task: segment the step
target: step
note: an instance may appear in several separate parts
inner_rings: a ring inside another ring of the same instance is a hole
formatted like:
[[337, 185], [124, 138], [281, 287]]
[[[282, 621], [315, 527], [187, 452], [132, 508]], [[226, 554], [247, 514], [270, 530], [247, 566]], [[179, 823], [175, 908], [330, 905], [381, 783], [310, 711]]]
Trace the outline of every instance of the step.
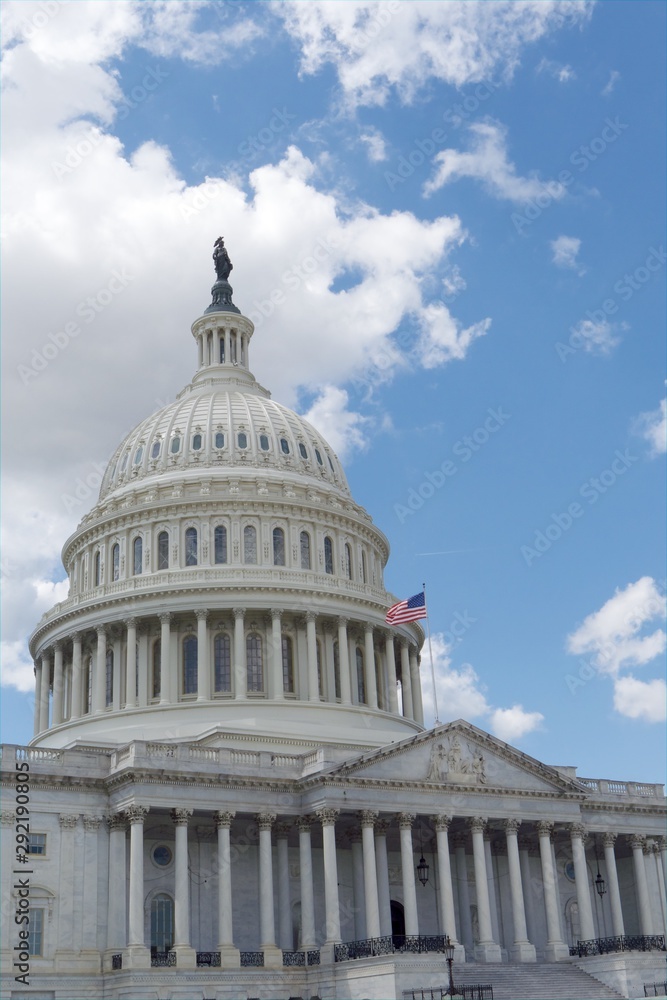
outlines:
[[495, 964], [468, 963], [454, 967], [454, 982], [461, 985], [488, 984], [493, 986], [494, 1000], [562, 1000], [619, 1000], [621, 995], [574, 965], [557, 963]]

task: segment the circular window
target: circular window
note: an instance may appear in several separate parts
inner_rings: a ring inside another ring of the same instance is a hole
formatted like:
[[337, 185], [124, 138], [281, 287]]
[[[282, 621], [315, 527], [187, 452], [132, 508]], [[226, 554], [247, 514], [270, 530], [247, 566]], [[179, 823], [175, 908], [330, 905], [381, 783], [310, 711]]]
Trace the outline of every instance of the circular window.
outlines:
[[152, 856], [154, 863], [160, 867], [166, 867], [171, 864], [173, 856], [171, 849], [166, 845], [162, 844], [157, 846], [153, 849]]

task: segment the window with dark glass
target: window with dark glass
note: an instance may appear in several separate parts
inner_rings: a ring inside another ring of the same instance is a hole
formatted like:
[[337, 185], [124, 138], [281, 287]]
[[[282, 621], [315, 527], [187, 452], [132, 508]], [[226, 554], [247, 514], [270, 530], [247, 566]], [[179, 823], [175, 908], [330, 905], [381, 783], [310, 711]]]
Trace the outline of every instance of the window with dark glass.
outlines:
[[270, 446], [269, 437], [265, 434], [261, 434], [259, 437], [260, 449], [264, 451], [269, 451]]
[[192, 447], [193, 451], [198, 451], [202, 449], [202, 436], [200, 433], [196, 433], [193, 437], [192, 442]]
[[360, 704], [365, 704], [366, 700], [364, 669], [364, 655], [362, 650], [360, 647], [356, 647], [356, 666], [357, 674], [358, 696], [358, 700]]
[[179, 436], [176, 436], [172, 438], [170, 449], [172, 454], [178, 453], [180, 449], [181, 440]]
[[161, 640], [157, 639], [153, 644], [152, 653], [152, 697], [155, 699], [160, 697], [161, 691]]
[[319, 465], [323, 465], [323, 460], [320, 451], [317, 449], [315, 449], [315, 453], [316, 459]]
[[299, 450], [300, 454], [303, 459], [307, 459], [308, 458], [308, 454], [306, 446], [302, 443], [299, 443]]
[[165, 893], [159, 893], [151, 900], [151, 951], [161, 954], [169, 952], [172, 948], [174, 937], [174, 904], [172, 898]]
[[151, 459], [156, 459], [159, 457], [161, 449], [161, 440], [156, 440], [153, 444], [151, 450]]
[[350, 545], [346, 543], [345, 548], [345, 561], [346, 575], [348, 579], [352, 580], [352, 558]]
[[142, 571], [142, 540], [140, 536], [138, 536], [134, 539], [133, 546], [133, 575], [141, 575]]
[[284, 438], [280, 438], [280, 444], [282, 452], [286, 455], [290, 453], [290, 449], [289, 442]]
[[237, 436], [237, 441], [239, 449], [246, 449], [248, 445], [248, 441], [247, 436], [244, 432], [239, 432]]
[[328, 574], [333, 574], [334, 570], [333, 557], [333, 544], [330, 537], [326, 536], [324, 540], [324, 552], [325, 572]]
[[143, 456], [143, 447], [141, 444], [137, 449], [135, 453], [134, 460], [134, 465], [137, 466], [140, 464]]
[[189, 527], [185, 533], [185, 565], [189, 567], [197, 565], [198, 557], [198, 548], [197, 529], [193, 527]]
[[46, 851], [47, 835], [44, 833], [31, 833], [28, 836], [27, 853], [31, 855], [46, 856]]
[[367, 583], [367, 569], [366, 556], [364, 551], [362, 549], [361, 558], [362, 580], [363, 583]]
[[256, 634], [252, 633], [247, 636], [246, 643], [247, 671], [247, 688], [248, 692], [263, 692], [264, 688], [263, 679], [263, 666], [262, 643], [261, 637]]
[[322, 663], [322, 658], [321, 641], [316, 639], [316, 656], [318, 680], [318, 688], [320, 697], [324, 697], [324, 681]]
[[282, 657], [283, 687], [285, 693], [294, 693], [293, 645], [291, 637], [286, 636], [282, 636]]
[[94, 559], [94, 585], [99, 587], [101, 580], [101, 555], [99, 551], [96, 551]]
[[328, 455], [327, 454], [328, 461], [332, 472], [336, 471], [334, 469], [334, 468], [331, 457]]
[[244, 528], [244, 563], [252, 565], [257, 564], [257, 535], [255, 527], [249, 525]]
[[183, 694], [197, 694], [198, 641], [196, 636], [190, 635], [183, 640]]
[[120, 547], [118, 543], [115, 543], [112, 548], [112, 573], [113, 581], [118, 581], [120, 573]]
[[217, 634], [214, 640], [214, 674], [215, 692], [220, 693], [231, 692], [231, 646], [230, 637], [226, 634]]
[[225, 526], [219, 525], [214, 528], [214, 560], [215, 564], [222, 564], [227, 563], [227, 530]]
[[335, 695], [337, 699], [341, 698], [340, 660], [339, 642], [336, 639], [333, 644], [333, 661], [334, 673]]
[[221, 337], [219, 344], [220, 349], [219, 356], [220, 363], [223, 364], [225, 363], [225, 344], [224, 337]]
[[105, 704], [107, 707], [113, 704], [113, 683], [114, 655], [113, 650], [109, 649], [106, 654], [106, 665], [105, 688]]
[[273, 531], [273, 559], [274, 565], [281, 566], [285, 566], [285, 537], [283, 529], [279, 528], [275, 528]]
[[167, 531], [163, 531], [158, 534], [157, 542], [158, 554], [157, 570], [165, 570], [169, 568], [169, 536]]
[[215, 437], [215, 449], [223, 449], [225, 440], [224, 433], [220, 432], [216, 432]]
[[29, 913], [28, 940], [28, 954], [34, 956], [42, 956], [43, 950], [44, 909], [31, 905]]
[[306, 531], [300, 532], [300, 558], [301, 568], [307, 570], [311, 569], [310, 535]]

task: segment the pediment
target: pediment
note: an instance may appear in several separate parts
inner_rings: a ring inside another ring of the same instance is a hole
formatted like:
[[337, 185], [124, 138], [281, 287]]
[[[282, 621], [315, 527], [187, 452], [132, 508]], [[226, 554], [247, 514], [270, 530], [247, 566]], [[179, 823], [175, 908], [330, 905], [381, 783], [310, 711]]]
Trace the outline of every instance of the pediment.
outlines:
[[338, 776], [381, 783], [406, 782], [465, 790], [486, 789], [532, 793], [538, 792], [550, 794], [567, 792], [582, 795], [583, 791], [579, 783], [467, 722], [458, 719], [412, 738], [367, 754], [330, 770], [327, 777]]

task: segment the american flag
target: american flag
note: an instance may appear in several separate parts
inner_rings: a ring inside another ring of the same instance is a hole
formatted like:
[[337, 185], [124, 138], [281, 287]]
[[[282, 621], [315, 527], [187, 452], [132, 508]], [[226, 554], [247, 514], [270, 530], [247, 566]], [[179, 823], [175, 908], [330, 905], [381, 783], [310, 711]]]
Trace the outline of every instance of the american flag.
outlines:
[[415, 595], [392, 606], [388, 611], [386, 615], [385, 622], [392, 625], [414, 621], [426, 618], [427, 616], [425, 601], [425, 594], [423, 591]]

